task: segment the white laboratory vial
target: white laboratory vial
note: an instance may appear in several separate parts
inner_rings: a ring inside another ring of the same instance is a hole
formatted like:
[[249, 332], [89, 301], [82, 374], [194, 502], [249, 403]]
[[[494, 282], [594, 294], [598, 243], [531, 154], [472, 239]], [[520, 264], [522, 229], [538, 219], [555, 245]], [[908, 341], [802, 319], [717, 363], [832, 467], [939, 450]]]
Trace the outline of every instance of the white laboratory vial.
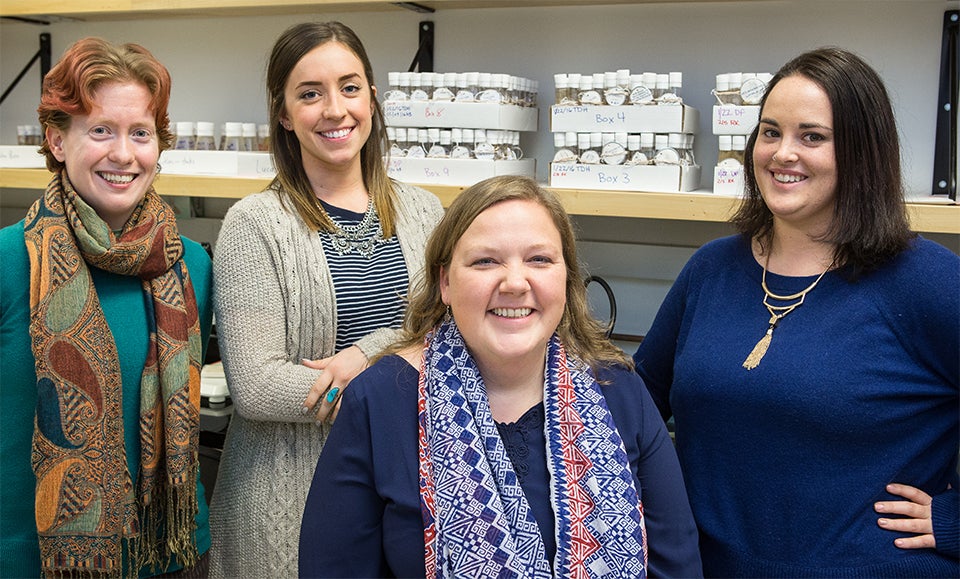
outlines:
[[441, 132], [439, 128], [427, 128], [428, 138], [427, 140], [428, 144], [426, 157], [430, 158], [448, 158], [448, 151], [440, 143], [440, 134]]
[[578, 100], [581, 105], [601, 105], [603, 101], [602, 100], [601, 93], [595, 88], [593, 76], [588, 75], [583, 75], [580, 79], [579, 91], [578, 96]]
[[387, 138], [387, 155], [391, 157], [397, 157], [403, 155], [398, 155], [399, 149], [396, 139], [396, 128], [392, 126], [386, 126], [385, 130]]
[[741, 162], [732, 151], [732, 135], [720, 135], [718, 138], [718, 159], [717, 166], [722, 167], [735, 167], [742, 166]]
[[216, 150], [217, 148], [214, 138], [214, 122], [197, 121], [196, 126], [196, 143], [195, 148], [198, 150]]
[[242, 123], [241, 130], [241, 150], [245, 152], [252, 152], [256, 151], [258, 147], [257, 142], [257, 127], [256, 123]]
[[194, 122], [186, 121], [180, 121], [175, 123], [176, 139], [174, 148], [178, 150], [194, 150], [196, 147], [196, 126]]
[[730, 84], [731, 98], [731, 103], [737, 105], [744, 105], [740, 92], [742, 85], [743, 74], [739, 72], [729, 74]]
[[[430, 100], [430, 92], [432, 92], [432, 73], [411, 73], [410, 84], [410, 101], [423, 102]], [[423, 84], [426, 76], [428, 84]]]
[[406, 157], [409, 146], [408, 135], [408, 129], [403, 127], [395, 127], [395, 139], [394, 143], [391, 147], [390, 153], [391, 157], [400, 158]]
[[459, 102], [474, 102], [478, 90], [479, 76], [479, 72], [468, 72], [464, 74], [464, 87], [460, 89], [458, 77], [458, 89], [456, 99]]
[[403, 90], [401, 90], [400, 79], [402, 73], [398, 71], [388, 73], [388, 79], [389, 89], [384, 95], [384, 101], [405, 101], [408, 97], [407, 93]]
[[608, 165], [622, 165], [626, 161], [627, 155], [627, 132], [618, 132], [616, 133], [604, 133], [605, 137], [601, 152], [602, 162]]
[[453, 146], [450, 153], [450, 158], [455, 159], [470, 159], [472, 156], [472, 150], [474, 138], [472, 129], [464, 128], [453, 128], [452, 135]]
[[28, 144], [28, 137], [30, 130], [28, 125], [17, 125], [17, 145], [24, 146]]
[[742, 166], [745, 161], [745, 156], [746, 136], [742, 135], [734, 135], [732, 139], [732, 153]]
[[629, 134], [627, 137], [627, 155], [624, 164], [631, 166], [639, 164], [646, 164], [646, 160], [644, 157], [642, 163], [640, 161], [639, 155], [640, 155], [640, 134]]
[[656, 153], [654, 159], [654, 164], [659, 165], [680, 165], [680, 153], [674, 148], [670, 146], [670, 138], [668, 134], [655, 134], [655, 145]]
[[616, 74], [617, 84], [621, 88], [628, 93], [631, 87], [631, 74], [629, 69], [618, 69], [615, 74]]
[[682, 72], [670, 72], [668, 75], [668, 84], [666, 90], [660, 97], [660, 104], [682, 104]]
[[483, 129], [475, 129], [474, 134], [475, 146], [474, 144], [473, 157], [479, 160], [490, 161], [495, 160], [495, 151], [494, 147], [489, 141], [487, 137], [487, 131]]
[[655, 144], [655, 133], [640, 133], [640, 153], [645, 162], [637, 164], [653, 164], [656, 153]]
[[572, 133], [574, 136], [574, 140], [572, 148], [568, 143], [568, 136], [570, 133], [558, 132], [553, 134], [555, 151], [552, 162], [557, 163], [564, 163], [568, 164], [577, 162], [578, 156], [576, 148], [576, 133]]
[[607, 105], [616, 106], [621, 106], [627, 102], [629, 95], [628, 91], [623, 88], [618, 82], [617, 72], [608, 72], [604, 74], [604, 101]]
[[487, 73], [480, 73], [479, 78], [479, 91], [475, 97], [476, 102], [493, 103], [498, 103], [502, 101], [502, 97], [498, 89], [499, 81], [498, 75]]
[[742, 78], [742, 81], [739, 93], [741, 101], [744, 105], [758, 105], [761, 101], [766, 90], [767, 82], [761, 78], [757, 74], [749, 73], [745, 73]]
[[555, 94], [555, 105], [561, 105], [570, 104], [569, 100], [568, 85], [568, 75], [563, 73], [554, 74]]
[[243, 146], [242, 143], [242, 123], [238, 122], [225, 122], [223, 130], [223, 142], [221, 150], [230, 151], [241, 151]]
[[269, 124], [259, 124], [257, 127], [257, 150], [260, 151], [265, 152], [270, 150], [270, 135]]
[[647, 87], [644, 74], [639, 74], [631, 76], [631, 90], [629, 98], [629, 102], [634, 105], [645, 105], [653, 103], [653, 92]]
[[444, 157], [449, 157], [449, 152], [452, 146], [452, 129], [440, 129], [440, 139], [439, 144], [442, 149], [444, 153]]
[[428, 133], [426, 128], [414, 129], [410, 128], [407, 132], [407, 141], [408, 145], [406, 157], [411, 158], [426, 158], [426, 150], [425, 146], [428, 139]]
[[445, 73], [441, 74], [437, 73], [434, 77], [434, 89], [432, 95], [432, 100], [442, 102], [449, 102], [454, 100], [456, 87], [456, 73]]
[[677, 163], [684, 166], [689, 164], [688, 157], [684, 150], [686, 143], [683, 133], [668, 133], [668, 148], [672, 149], [677, 152], [679, 157]]
[[653, 91], [654, 99], [659, 102], [664, 95], [668, 94], [669, 84], [669, 74], [656, 74], [656, 81], [655, 88]]

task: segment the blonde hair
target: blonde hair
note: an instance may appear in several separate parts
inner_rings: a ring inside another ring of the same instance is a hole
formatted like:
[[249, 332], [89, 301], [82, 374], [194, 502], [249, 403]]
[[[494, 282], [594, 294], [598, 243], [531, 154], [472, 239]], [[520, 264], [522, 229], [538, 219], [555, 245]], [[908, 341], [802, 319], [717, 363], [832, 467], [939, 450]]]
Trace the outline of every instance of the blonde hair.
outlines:
[[441, 299], [440, 282], [440, 269], [449, 267], [455, 247], [465, 232], [480, 214], [493, 205], [510, 200], [527, 200], [535, 202], [547, 210], [560, 235], [563, 255], [567, 270], [566, 283], [566, 305], [557, 332], [567, 351], [588, 364], [596, 372], [598, 365], [615, 364], [633, 368], [632, 360], [605, 337], [605, 331], [601, 324], [590, 314], [585, 284], [576, 251], [574, 230], [569, 217], [557, 197], [541, 187], [532, 179], [519, 176], [499, 176], [482, 181], [464, 190], [451, 204], [429, 239], [426, 250], [424, 275], [411, 290], [403, 327], [404, 335], [402, 341], [385, 351], [384, 355], [422, 344], [426, 335], [443, 320], [448, 308]]

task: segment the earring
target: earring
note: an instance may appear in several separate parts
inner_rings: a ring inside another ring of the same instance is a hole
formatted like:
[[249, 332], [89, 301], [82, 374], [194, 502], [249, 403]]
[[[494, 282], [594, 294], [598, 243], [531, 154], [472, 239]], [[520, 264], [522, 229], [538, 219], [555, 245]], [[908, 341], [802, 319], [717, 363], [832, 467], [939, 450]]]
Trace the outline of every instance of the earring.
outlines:
[[446, 306], [446, 310], [444, 314], [443, 321], [444, 323], [448, 322], [453, 319], [452, 318], [452, 309], [451, 307], [448, 303]]

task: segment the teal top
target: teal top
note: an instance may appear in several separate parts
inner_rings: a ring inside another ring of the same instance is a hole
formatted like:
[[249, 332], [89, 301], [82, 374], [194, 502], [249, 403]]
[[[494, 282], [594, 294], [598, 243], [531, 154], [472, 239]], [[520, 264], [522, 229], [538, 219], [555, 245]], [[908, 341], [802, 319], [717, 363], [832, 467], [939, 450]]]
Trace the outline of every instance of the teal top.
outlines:
[[[35, 477], [31, 465], [32, 440], [37, 399], [35, 363], [31, 348], [29, 292], [29, 259], [24, 238], [24, 221], [0, 230], [0, 392], [0, 535], [0, 577], [40, 577], [39, 545], [35, 521]], [[148, 347], [147, 314], [139, 278], [114, 274], [92, 267], [90, 271], [107, 322], [117, 347], [121, 372], [125, 447], [129, 470], [134, 481], [139, 469], [140, 445], [138, 433], [139, 387]], [[181, 237], [184, 245], [184, 258], [193, 284], [199, 311], [202, 343], [206, 346], [212, 323], [211, 292], [212, 288], [211, 259], [198, 243]], [[205, 553], [211, 545], [207, 508], [203, 487], [198, 478], [198, 511], [196, 538], [199, 554]], [[173, 561], [168, 571], [180, 569], [179, 563]], [[141, 570], [140, 576], [150, 575]]]

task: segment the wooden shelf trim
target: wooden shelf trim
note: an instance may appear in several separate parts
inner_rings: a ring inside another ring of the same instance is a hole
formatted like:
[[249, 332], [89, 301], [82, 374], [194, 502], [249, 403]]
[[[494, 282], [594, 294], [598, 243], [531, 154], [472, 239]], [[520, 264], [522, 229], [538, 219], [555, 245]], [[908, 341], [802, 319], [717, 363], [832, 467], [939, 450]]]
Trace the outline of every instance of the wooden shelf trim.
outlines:
[[[638, 218], [712, 222], [726, 222], [736, 206], [737, 198], [715, 195], [708, 192], [680, 193], [653, 193], [647, 192], [568, 189], [552, 189], [562, 200], [568, 212], [575, 215]], [[239, 198], [263, 190], [271, 180], [267, 178], [252, 178], [160, 174], [155, 186], [162, 195], [219, 198]], [[927, 203], [914, 201], [907, 204], [912, 227], [920, 232], [960, 234], [960, 205], [945, 203]], [[45, 189], [50, 179], [50, 173], [42, 169], [24, 169], [0, 168], [0, 188]], [[466, 188], [461, 186], [421, 185], [438, 196], [445, 207]]]

